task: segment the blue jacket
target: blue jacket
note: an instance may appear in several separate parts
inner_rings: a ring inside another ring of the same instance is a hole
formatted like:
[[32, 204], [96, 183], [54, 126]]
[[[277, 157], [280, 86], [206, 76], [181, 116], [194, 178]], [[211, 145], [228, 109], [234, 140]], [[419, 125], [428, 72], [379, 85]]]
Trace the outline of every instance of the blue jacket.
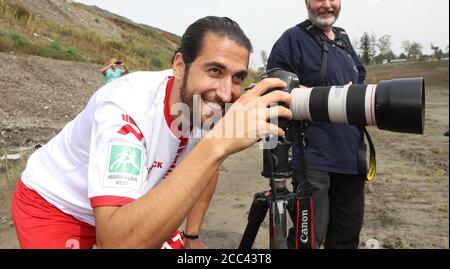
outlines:
[[[361, 144], [362, 134], [360, 129], [352, 125], [312, 122], [307, 130], [306, 136], [307, 147], [305, 153], [309, 169], [346, 174], [358, 174], [357, 156], [358, 148]], [[296, 26], [287, 30], [276, 42], [269, 57], [267, 69], [278, 67], [298, 75], [301, 85], [312, 87], [320, 85], [320, 72], [322, 60], [322, 50], [315, 40], [302, 28]], [[353, 49], [351, 55], [339, 46], [330, 45], [329, 50], [327, 68], [327, 85], [345, 85], [351, 81], [355, 84], [361, 84], [365, 81], [366, 72]], [[298, 167], [299, 155], [298, 146], [300, 142], [298, 138], [298, 124], [292, 124], [288, 137], [293, 142], [293, 155], [294, 167]], [[342, 38], [338, 31], [334, 31], [336, 35], [336, 41]]]

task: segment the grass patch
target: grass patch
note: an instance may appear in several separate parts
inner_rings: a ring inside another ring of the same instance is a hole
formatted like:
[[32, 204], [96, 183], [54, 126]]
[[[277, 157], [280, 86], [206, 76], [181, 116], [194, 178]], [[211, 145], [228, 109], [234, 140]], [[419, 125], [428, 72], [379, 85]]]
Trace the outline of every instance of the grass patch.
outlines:
[[23, 170], [25, 166], [25, 161], [20, 160], [18, 161], [11, 161], [6, 158], [7, 154], [8, 156], [8, 151], [6, 147], [2, 147], [4, 148], [0, 148], [0, 157], [4, 157], [4, 159], [0, 158], [0, 171], [1, 185], [15, 185]]
[[30, 45], [30, 43], [25, 37], [18, 33], [14, 31], [9, 31], [5, 29], [0, 29], [0, 51], [5, 52], [13, 50], [20, 51], [25, 51]]
[[150, 62], [151, 64], [152, 65], [157, 68], [160, 69], [163, 67], [163, 62], [158, 58], [151, 58]]
[[143, 58], [150, 57], [152, 54], [152, 50], [150, 48], [143, 46], [140, 47], [135, 50], [136, 54]]
[[107, 42], [108, 45], [117, 50], [121, 50], [125, 48], [124, 44], [121, 41], [117, 40], [111, 40]]
[[0, 189], [2, 190], [0, 193], [0, 216], [4, 216], [8, 214], [9, 216], [10, 208], [10, 204], [11, 200], [15, 187], [22, 172], [25, 167], [25, 161], [13, 162], [15, 163], [9, 162], [5, 167], [5, 164], [0, 164]]
[[447, 88], [449, 87], [449, 61], [436, 61], [432, 62], [411, 62], [381, 65], [370, 65], [366, 67], [367, 71], [367, 76], [366, 83], [377, 83], [381, 80], [385, 80], [399, 78], [404, 78], [423, 77], [425, 80], [426, 86], [437, 86]]
[[84, 61], [84, 59], [82, 55], [78, 52], [76, 48], [72, 48], [72, 47], [67, 48], [62, 45], [58, 42], [54, 41], [56, 42], [51, 42], [50, 44], [43, 46], [34, 46], [33, 49], [35, 53], [34, 54], [44, 57], [45, 57], [62, 60], [75, 61]]
[[14, 43], [17, 47], [25, 47], [30, 46], [30, 43], [22, 36], [18, 33], [14, 32], [12, 32], [11, 31], [10, 36]]
[[171, 64], [170, 60], [179, 40], [176, 36], [161, 32], [151, 27], [137, 25], [121, 19], [107, 17], [82, 5], [78, 6], [93, 14], [98, 18], [101, 17], [116, 24], [123, 30], [122, 36], [114, 38], [101, 36], [93, 30], [86, 29], [73, 25], [65, 25], [59, 24], [47, 18], [35, 16], [24, 7], [6, 0], [0, 2], [0, 52], [14, 52], [18, 54], [29, 54], [63, 60], [89, 62], [104, 65], [113, 57], [123, 59], [132, 70], [149, 70], [169, 68]]
[[13, 50], [15, 45], [13, 41], [10, 37], [6, 30], [0, 28], [0, 51], [3, 52], [7, 52]]

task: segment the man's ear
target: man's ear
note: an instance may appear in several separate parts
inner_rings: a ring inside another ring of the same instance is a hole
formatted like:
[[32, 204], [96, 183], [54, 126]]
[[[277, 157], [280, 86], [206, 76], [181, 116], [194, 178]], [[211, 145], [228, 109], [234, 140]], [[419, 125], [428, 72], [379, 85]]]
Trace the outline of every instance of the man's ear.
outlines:
[[175, 77], [176, 78], [180, 79], [184, 77], [185, 73], [184, 75], [186, 65], [184, 61], [182, 53], [178, 52], [177, 52], [174, 57], [173, 63], [172, 66], [173, 73]]

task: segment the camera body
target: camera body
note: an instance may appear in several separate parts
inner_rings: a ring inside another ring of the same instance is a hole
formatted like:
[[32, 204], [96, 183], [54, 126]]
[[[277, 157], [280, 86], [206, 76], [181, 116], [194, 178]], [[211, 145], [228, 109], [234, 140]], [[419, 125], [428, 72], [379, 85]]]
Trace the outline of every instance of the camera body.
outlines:
[[[278, 69], [269, 70], [266, 74], [268, 79], [269, 78], [278, 78], [286, 82], [287, 86], [284, 88], [276, 88], [270, 89], [264, 94], [267, 94], [273, 91], [278, 90], [284, 91], [290, 94], [292, 90], [299, 87], [299, 79], [297, 75], [293, 73], [282, 70], [277, 68]], [[281, 129], [286, 130], [287, 126], [288, 126], [289, 122], [287, 119], [283, 118], [278, 118], [278, 125]], [[290, 104], [283, 104], [285, 103], [281, 104], [281, 105], [288, 108]]]
[[278, 78], [286, 82], [287, 86], [284, 88], [277, 88], [271, 89], [265, 93], [268, 93], [275, 90], [281, 90], [290, 93], [294, 88], [298, 88], [299, 86], [300, 81], [297, 75], [293, 73], [286, 71], [276, 68], [278, 69], [269, 70], [267, 73], [267, 77], [270, 78]]

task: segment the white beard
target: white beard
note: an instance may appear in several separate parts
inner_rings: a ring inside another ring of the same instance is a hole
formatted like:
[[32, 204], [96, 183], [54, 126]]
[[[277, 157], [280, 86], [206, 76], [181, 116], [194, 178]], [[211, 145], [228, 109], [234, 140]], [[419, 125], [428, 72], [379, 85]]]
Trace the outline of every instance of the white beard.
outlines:
[[313, 24], [322, 29], [326, 28], [327, 27], [331, 27], [336, 21], [338, 17], [339, 16], [332, 15], [331, 17], [327, 18], [322, 18], [318, 15], [314, 14], [313, 13], [312, 11], [308, 10], [309, 18], [312, 22]]

